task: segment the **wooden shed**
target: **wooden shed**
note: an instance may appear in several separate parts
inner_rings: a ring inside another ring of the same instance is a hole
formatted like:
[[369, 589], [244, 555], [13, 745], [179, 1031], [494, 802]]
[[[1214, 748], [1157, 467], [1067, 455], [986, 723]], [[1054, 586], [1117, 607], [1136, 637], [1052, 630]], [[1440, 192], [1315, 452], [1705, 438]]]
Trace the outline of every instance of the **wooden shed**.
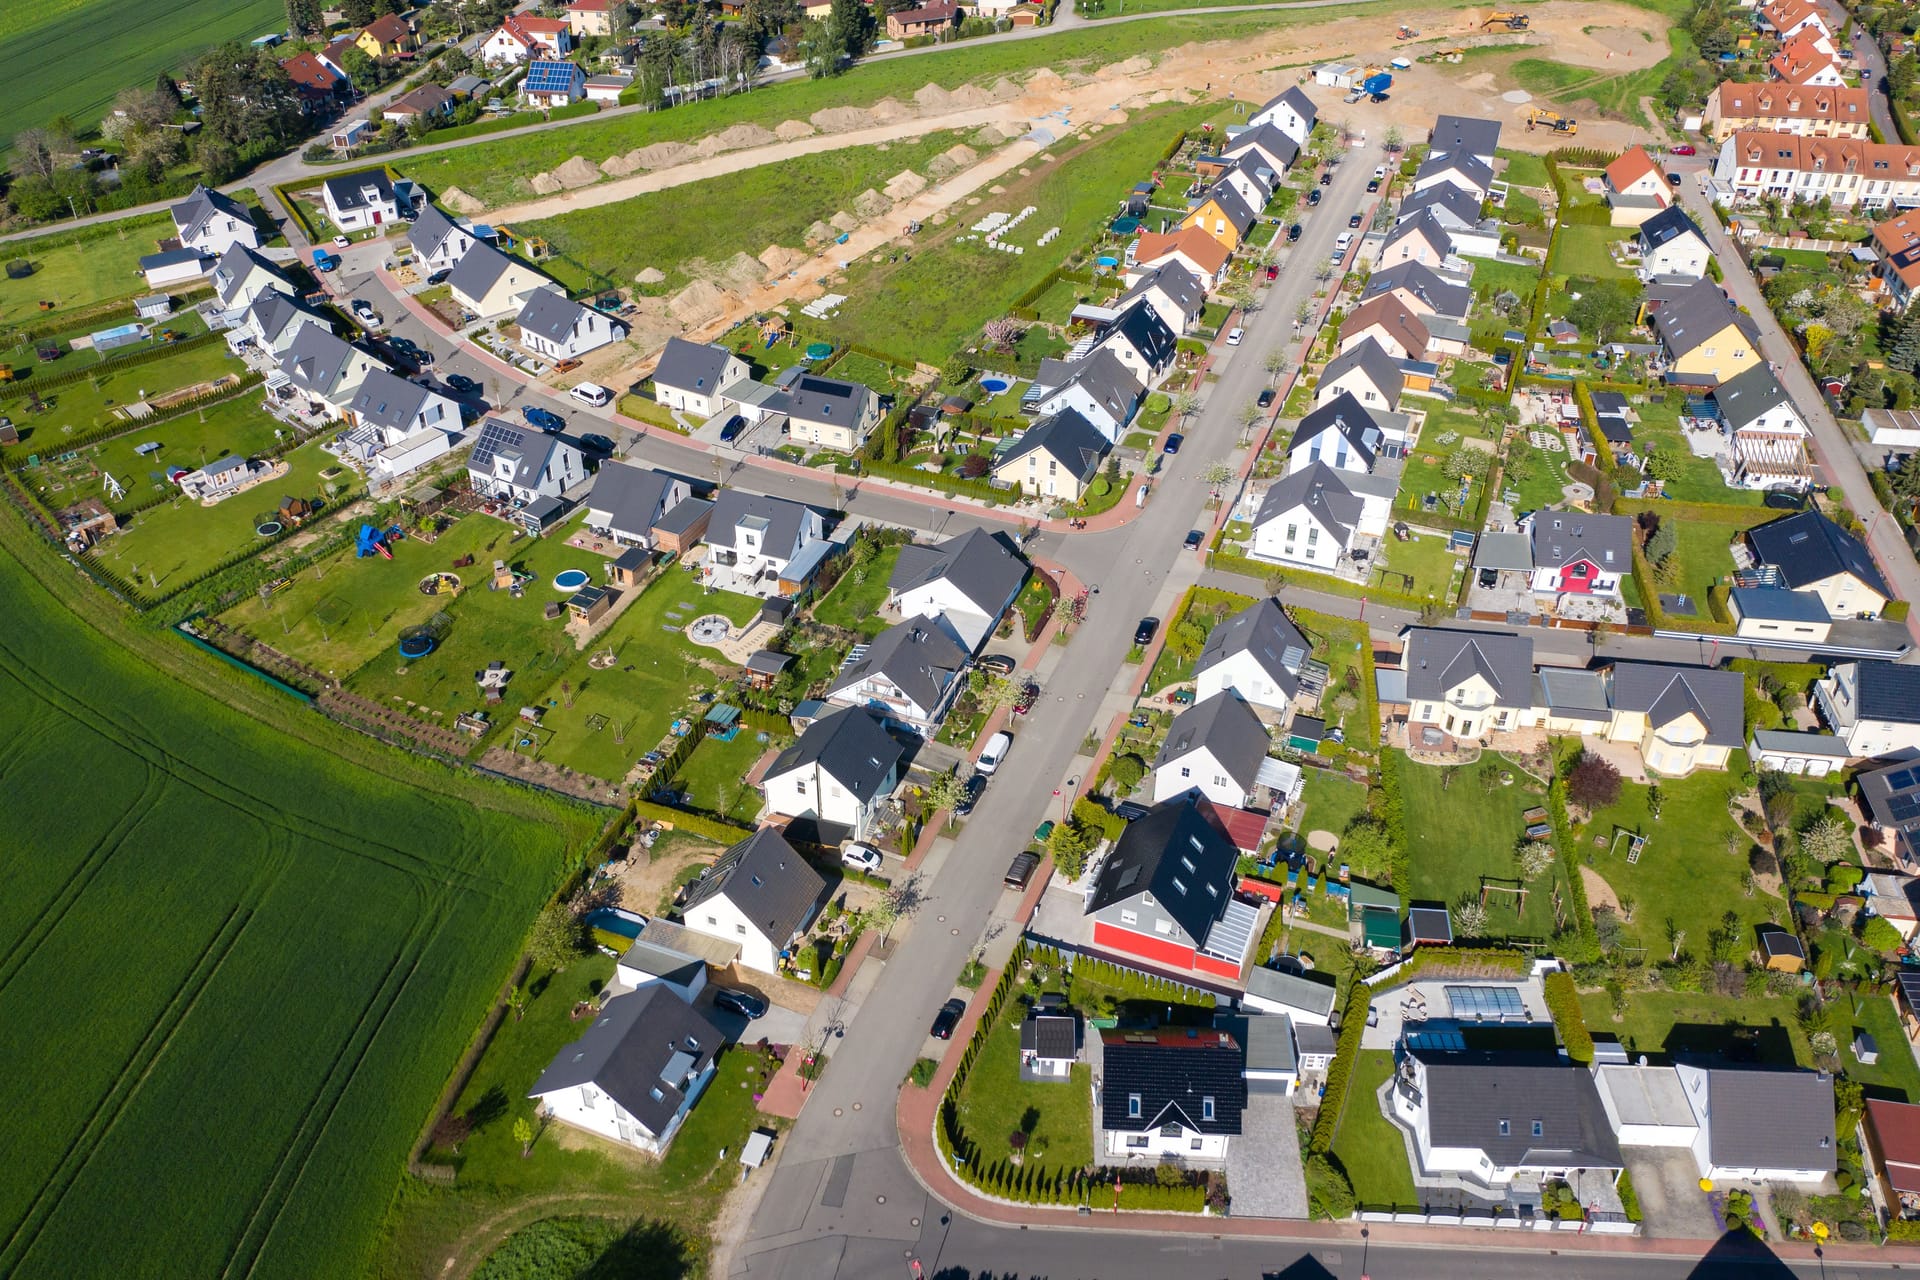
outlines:
[[1805, 952], [1798, 938], [1790, 932], [1777, 928], [1763, 929], [1759, 936], [1760, 947], [1766, 968], [1775, 971], [1797, 974], [1804, 970], [1806, 963]]

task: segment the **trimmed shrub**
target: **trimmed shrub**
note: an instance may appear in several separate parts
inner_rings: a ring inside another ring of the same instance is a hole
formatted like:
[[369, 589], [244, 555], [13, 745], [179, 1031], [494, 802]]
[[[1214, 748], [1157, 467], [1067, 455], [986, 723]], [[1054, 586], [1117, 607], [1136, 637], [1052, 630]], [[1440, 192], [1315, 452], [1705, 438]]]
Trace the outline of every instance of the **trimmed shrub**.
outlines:
[[1548, 974], [1543, 983], [1545, 1000], [1568, 1056], [1575, 1064], [1590, 1065], [1594, 1057], [1594, 1042], [1584, 1019], [1572, 974], [1563, 971]]

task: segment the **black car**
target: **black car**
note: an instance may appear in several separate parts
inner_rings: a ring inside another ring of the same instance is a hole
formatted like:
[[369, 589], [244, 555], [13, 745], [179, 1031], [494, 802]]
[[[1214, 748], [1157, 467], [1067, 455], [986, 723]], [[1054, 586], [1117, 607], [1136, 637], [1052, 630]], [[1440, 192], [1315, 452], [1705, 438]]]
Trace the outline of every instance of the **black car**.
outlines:
[[430, 286], [438, 285], [446, 281], [451, 276], [451, 268], [436, 270], [426, 277], [425, 283]]
[[769, 1010], [771, 1004], [763, 997], [751, 992], [730, 988], [716, 988], [714, 999], [715, 1006], [753, 1020], [764, 1016]]
[[969, 778], [964, 787], [961, 798], [956, 804], [953, 811], [954, 816], [963, 817], [969, 816], [986, 787], [987, 780], [985, 776], [976, 773]]
[[1666, 178], [1670, 185], [1676, 187], [1681, 186], [1681, 176], [1676, 172], [1670, 172], [1666, 174]]
[[1276, 396], [1276, 391], [1272, 388], [1267, 388], [1262, 390], [1257, 399], [1257, 405], [1261, 408], [1267, 408], [1272, 404]]
[[587, 433], [578, 437], [578, 442], [584, 451], [603, 456], [611, 455], [616, 446], [613, 440], [603, 435], [595, 433]]
[[1139, 646], [1144, 646], [1150, 642], [1157, 631], [1159, 624], [1159, 619], [1152, 617], [1144, 617], [1139, 623], [1134, 634], [1134, 643]]
[[1184, 543], [1185, 548], [1189, 550], [1199, 549], [1203, 544], [1205, 536], [1203, 530], [1195, 529], [1189, 531], [1185, 538]]
[[1367, 193], [1377, 193], [1380, 187], [1380, 181], [1377, 179], [1370, 179], [1366, 188]]
[[1170, 455], [1179, 453], [1184, 438], [1181, 433], [1175, 432], [1167, 435], [1163, 448], [1165, 453]]
[[1289, 226], [1287, 230], [1286, 237], [1289, 243], [1297, 242], [1303, 231], [1302, 225], [1296, 223]]
[[1320, 203], [1322, 194], [1320, 190], [1316, 188], [1309, 191], [1306, 203], [1310, 206], [1316, 206]]
[[934, 1020], [929, 1033], [935, 1038], [943, 1040], [950, 1040], [959, 1020], [965, 1011], [965, 1003], [958, 998], [951, 998], [942, 1005]]
[[433, 362], [432, 354], [409, 339], [399, 336], [392, 336], [389, 341], [392, 347], [406, 359], [418, 367], [429, 367]]
[[738, 436], [747, 423], [742, 414], [733, 414], [722, 427], [720, 435], [721, 443], [730, 442]]
[[1356, 213], [1350, 216], [1349, 223], [1349, 229], [1357, 229], [1362, 225], [1363, 217], [1360, 213]]
[[445, 381], [447, 386], [458, 395], [472, 395], [479, 392], [480, 386], [478, 382], [462, 374], [451, 374], [446, 377]]
[[1333, 179], [1331, 171], [1320, 174], [1319, 185], [1323, 187], [1330, 186]]
[[522, 414], [528, 425], [545, 432], [552, 433], [562, 431], [566, 422], [557, 414], [538, 406], [528, 405], [522, 407]]

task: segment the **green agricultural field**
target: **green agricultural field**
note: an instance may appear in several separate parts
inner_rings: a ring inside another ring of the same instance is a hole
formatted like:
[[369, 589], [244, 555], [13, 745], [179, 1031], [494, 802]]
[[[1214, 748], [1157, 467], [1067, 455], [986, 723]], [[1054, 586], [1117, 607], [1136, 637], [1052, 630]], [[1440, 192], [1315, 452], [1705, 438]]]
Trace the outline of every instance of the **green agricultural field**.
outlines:
[[[154, 252], [157, 238], [174, 233], [172, 223], [163, 213], [114, 221], [110, 229], [94, 234], [60, 233], [0, 246], [0, 262], [27, 261], [35, 268], [33, 274], [17, 280], [0, 273], [0, 326], [39, 324], [60, 314], [110, 299], [135, 297], [151, 292], [138, 270], [138, 258]], [[53, 308], [42, 309], [41, 302], [53, 302]], [[0, 353], [2, 359], [19, 353]]]
[[16, 0], [0, 19], [8, 38], [0, 42], [0, 82], [9, 89], [0, 108], [0, 141], [64, 115], [83, 125], [99, 120], [119, 91], [130, 86], [150, 86], [162, 72], [178, 72], [191, 57], [226, 40], [245, 40], [285, 28], [285, 9], [279, 0], [143, 0], [135, 5], [103, 0]]
[[[851, 209], [863, 191], [883, 189], [894, 176], [910, 169], [924, 176], [928, 161], [965, 139], [957, 133], [938, 132], [883, 147], [847, 148], [748, 169], [639, 196], [613, 205], [582, 210], [520, 227], [527, 234], [544, 236], [559, 255], [545, 266], [575, 293], [628, 285], [641, 270], [654, 266], [667, 275], [663, 288], [672, 292], [696, 278], [705, 278], [738, 253], [756, 256], [771, 245], [803, 249], [807, 227]], [[743, 207], [756, 211], [750, 220], [738, 216]]]
[[[10, 1275], [364, 1277], [409, 1149], [519, 951], [531, 917], [595, 822], [590, 811], [439, 773], [430, 792], [410, 759], [335, 729], [258, 684], [80, 594], [73, 604], [102, 630], [88, 628], [42, 585], [74, 581], [10, 515], [0, 557], [0, 593], [10, 603], [0, 665], [0, 718], [14, 730], [3, 766], [9, 801], [0, 810], [0, 1026], [0, 1104], [12, 1119], [0, 1187], [0, 1271]], [[200, 691], [209, 686], [285, 719], [282, 734]]]
[[[1513, 854], [1524, 835], [1522, 811], [1541, 800], [1516, 788], [1483, 789], [1475, 769], [1447, 770], [1414, 763], [1394, 752], [1387, 767], [1397, 768], [1401, 777], [1412, 885], [1402, 896], [1453, 906], [1464, 897], [1479, 898], [1483, 881], [1518, 888]], [[1489, 935], [1549, 938], [1554, 932], [1551, 884], [1565, 879], [1558, 863], [1530, 885], [1523, 913], [1517, 913], [1517, 894], [1493, 892], [1487, 898]]]
[[[846, 340], [938, 365], [987, 320], [1003, 313], [1021, 293], [1037, 284], [1069, 253], [1099, 235], [1118, 198], [1157, 163], [1175, 134], [1219, 113], [1217, 106], [1166, 107], [1135, 115], [1129, 125], [1045, 153], [1052, 161], [1031, 164], [1031, 177], [1008, 176], [1004, 195], [988, 198], [968, 212], [976, 217], [958, 219], [918, 240], [911, 262], [856, 263], [848, 272], [845, 285], [835, 288], [849, 297], [833, 323], [836, 332]], [[995, 211], [1014, 213], [1031, 204], [1037, 210], [1020, 229], [1029, 252], [1019, 256], [987, 249], [979, 239], [962, 242], [976, 218]], [[1035, 249], [1039, 234], [1057, 225], [1061, 235], [1044, 251]]]

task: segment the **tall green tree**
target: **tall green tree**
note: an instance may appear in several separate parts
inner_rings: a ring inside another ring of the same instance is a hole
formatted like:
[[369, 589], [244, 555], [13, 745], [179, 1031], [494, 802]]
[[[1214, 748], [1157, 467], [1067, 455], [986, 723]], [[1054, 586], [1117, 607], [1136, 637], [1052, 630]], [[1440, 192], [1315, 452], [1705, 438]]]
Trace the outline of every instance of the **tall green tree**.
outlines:
[[318, 33], [323, 29], [320, 0], [286, 0], [285, 5], [289, 34], [292, 39], [300, 40]]

